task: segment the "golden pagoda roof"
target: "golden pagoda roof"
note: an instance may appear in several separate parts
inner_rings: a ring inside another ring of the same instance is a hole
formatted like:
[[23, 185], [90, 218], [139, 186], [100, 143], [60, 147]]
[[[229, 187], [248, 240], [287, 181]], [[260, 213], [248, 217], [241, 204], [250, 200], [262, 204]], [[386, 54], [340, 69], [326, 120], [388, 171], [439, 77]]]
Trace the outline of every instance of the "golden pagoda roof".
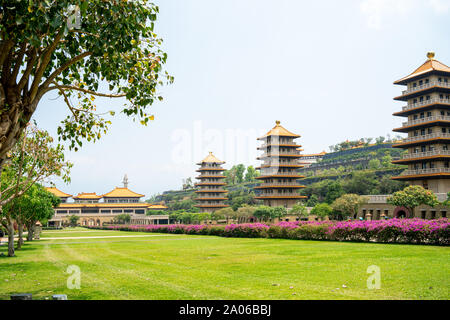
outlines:
[[97, 195], [94, 191], [94, 193], [80, 193], [76, 196], [73, 197], [73, 199], [83, 199], [90, 200], [101, 199], [102, 197], [101, 195]]
[[103, 195], [103, 197], [120, 198], [126, 198], [139, 197], [143, 197], [144, 195], [136, 193], [132, 191], [127, 188], [123, 187], [123, 188], [116, 187], [115, 189], [110, 192]]
[[314, 154], [305, 154], [301, 155], [302, 157], [313, 156], [323, 156], [327, 153], [324, 151], [320, 152], [322, 153]]
[[263, 139], [269, 136], [282, 136], [293, 137], [297, 138], [301, 136], [296, 134], [295, 134], [289, 131], [282, 126], [281, 127], [280, 121], [277, 120], [276, 123], [275, 127], [274, 127], [265, 135], [257, 139]]
[[199, 163], [197, 164], [208, 163], [215, 163], [224, 164], [225, 162], [220, 160], [216, 157], [214, 156], [212, 152], [209, 152], [208, 156], [205, 158]]
[[47, 191], [52, 193], [53, 194], [57, 197], [64, 198], [68, 197], [72, 197], [72, 195], [65, 193], [61, 191], [55, 187], [46, 187], [46, 189]]
[[404, 84], [404, 82], [408, 80], [428, 73], [433, 71], [437, 71], [446, 72], [450, 73], [450, 67], [449, 67], [442, 63], [434, 59], [434, 52], [430, 52], [427, 54], [428, 60], [424, 63], [412, 73], [409, 75], [398, 80], [393, 83], [396, 84]]

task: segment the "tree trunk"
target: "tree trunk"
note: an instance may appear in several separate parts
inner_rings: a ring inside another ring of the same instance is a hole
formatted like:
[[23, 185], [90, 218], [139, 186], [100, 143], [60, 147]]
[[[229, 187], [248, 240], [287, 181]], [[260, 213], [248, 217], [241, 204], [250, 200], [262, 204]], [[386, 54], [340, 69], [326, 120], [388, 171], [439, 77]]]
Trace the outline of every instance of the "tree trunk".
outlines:
[[23, 224], [22, 222], [18, 222], [18, 234], [19, 238], [18, 236], [17, 250], [20, 250], [23, 244]]
[[8, 255], [9, 257], [13, 257], [15, 255], [14, 242], [14, 223], [12, 219], [8, 219], [7, 232], [8, 230]]
[[27, 237], [27, 241], [32, 241], [33, 239], [34, 228], [32, 223], [30, 223], [28, 224], [27, 225], [28, 232]]

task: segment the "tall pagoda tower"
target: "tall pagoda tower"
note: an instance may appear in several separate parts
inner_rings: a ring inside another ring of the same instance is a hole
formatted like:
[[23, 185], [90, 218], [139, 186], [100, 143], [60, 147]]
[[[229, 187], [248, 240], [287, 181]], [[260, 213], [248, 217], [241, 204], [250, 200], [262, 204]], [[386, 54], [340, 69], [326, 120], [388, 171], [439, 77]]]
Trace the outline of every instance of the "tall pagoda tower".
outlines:
[[198, 187], [196, 200], [198, 203], [196, 207], [200, 208], [200, 212], [212, 212], [221, 208], [229, 207], [223, 203], [227, 199], [225, 196], [227, 192], [223, 187], [227, 184], [222, 180], [226, 177], [222, 174], [224, 170], [221, 166], [225, 163], [214, 156], [212, 152], [209, 152], [209, 155], [199, 163], [196, 164], [201, 166], [197, 171], [201, 173], [197, 178], [201, 182], [194, 184]]
[[407, 86], [400, 96], [394, 98], [394, 100], [405, 101], [407, 105], [393, 115], [406, 118], [401, 127], [395, 129], [392, 131], [407, 133], [407, 137], [393, 146], [409, 151], [399, 160], [393, 161], [393, 163], [409, 165], [407, 169], [393, 179], [406, 181], [413, 185], [419, 185], [436, 193], [446, 193], [450, 191], [450, 148], [450, 68], [442, 63], [434, 59], [434, 53], [429, 51], [427, 61], [409, 75], [393, 83], [395, 84]]
[[264, 143], [257, 149], [265, 151], [258, 159], [264, 161], [259, 168], [261, 173], [257, 178], [264, 181], [254, 189], [261, 189], [261, 193], [255, 198], [263, 200], [265, 205], [272, 206], [283, 206], [290, 209], [298, 200], [307, 198], [298, 194], [298, 190], [305, 187], [297, 183], [297, 179], [305, 178], [298, 173], [298, 168], [304, 167], [297, 162], [301, 156], [298, 148], [302, 147], [293, 141], [301, 136], [290, 132], [280, 125], [280, 121], [276, 121], [275, 127], [262, 137], [257, 138]]

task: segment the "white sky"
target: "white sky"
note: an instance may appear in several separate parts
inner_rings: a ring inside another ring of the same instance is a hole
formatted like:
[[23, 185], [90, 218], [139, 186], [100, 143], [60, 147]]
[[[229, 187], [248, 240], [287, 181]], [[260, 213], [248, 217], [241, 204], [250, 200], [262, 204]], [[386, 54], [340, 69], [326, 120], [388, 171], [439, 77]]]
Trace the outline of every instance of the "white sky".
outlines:
[[[120, 185], [124, 174], [128, 174], [131, 189], [148, 196], [167, 190], [180, 188], [183, 178], [196, 176], [196, 163], [212, 150], [219, 159], [226, 161], [226, 169], [237, 163], [257, 165], [256, 138], [274, 126], [275, 120], [279, 120], [286, 129], [302, 135], [297, 141], [309, 153], [319, 152], [340, 141], [391, 134], [391, 129], [401, 125], [402, 119], [393, 117], [392, 113], [401, 109], [404, 103], [393, 101], [393, 97], [400, 94], [402, 88], [391, 83], [408, 74], [425, 61], [427, 51], [436, 51], [436, 59], [450, 65], [450, 0], [379, 0], [309, 1], [287, 0], [159, 0], [160, 13], [157, 23], [157, 32], [164, 40], [164, 49], [168, 54], [167, 70], [175, 77], [174, 85], [160, 89], [165, 100], [150, 107], [156, 119], [146, 128], [121, 115], [115, 116], [109, 133], [96, 143], [85, 143], [80, 152], [67, 152], [68, 159], [74, 163], [71, 185], [64, 185], [57, 180], [57, 187], [68, 193], [91, 192], [104, 193]], [[63, 101], [52, 92], [42, 100], [34, 117], [40, 127], [47, 130], [55, 137], [57, 125], [68, 114]], [[124, 100], [98, 99], [100, 110], [118, 110], [124, 104]]]

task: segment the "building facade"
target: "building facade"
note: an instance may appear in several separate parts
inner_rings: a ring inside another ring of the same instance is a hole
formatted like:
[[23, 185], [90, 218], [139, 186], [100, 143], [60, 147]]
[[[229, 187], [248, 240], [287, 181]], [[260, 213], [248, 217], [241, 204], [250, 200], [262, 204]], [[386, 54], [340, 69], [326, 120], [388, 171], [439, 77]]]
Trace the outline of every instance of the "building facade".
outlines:
[[196, 164], [201, 167], [196, 171], [201, 174], [196, 178], [201, 182], [194, 184], [198, 189], [195, 191], [197, 204], [194, 206], [200, 209], [200, 212], [213, 212], [222, 208], [229, 207], [223, 202], [228, 199], [226, 198], [227, 190], [223, 189], [225, 185], [223, 171], [225, 170], [222, 166], [225, 162], [220, 160], [214, 156], [212, 152], [209, 152], [209, 155], [199, 163]]
[[297, 182], [298, 179], [305, 178], [298, 173], [298, 169], [302, 167], [298, 162], [301, 157], [298, 149], [302, 147], [293, 141], [301, 136], [290, 132], [280, 125], [280, 121], [276, 121], [276, 125], [267, 134], [257, 139], [263, 143], [258, 149], [263, 151], [263, 154], [257, 159], [262, 161], [261, 167], [256, 168], [260, 170], [260, 176], [256, 178], [262, 180], [261, 184], [255, 188], [261, 191], [255, 199], [263, 200], [264, 204], [272, 207], [279, 206], [290, 208], [300, 200], [306, 198], [299, 195], [298, 190], [305, 187]]
[[[168, 215], [154, 215], [146, 216], [147, 210], [164, 210], [168, 208], [161, 204], [155, 205], [139, 201], [144, 195], [133, 192], [126, 187], [121, 188], [117, 187], [110, 192], [103, 195], [98, 195], [95, 193], [79, 193], [76, 197], [65, 193], [54, 187], [46, 189], [61, 199], [60, 205], [54, 209], [55, 213], [53, 218], [49, 222], [49, 226], [54, 226], [59, 227], [70, 223], [69, 217], [73, 215], [79, 216], [78, 224], [85, 226], [100, 226], [106, 223], [113, 223], [118, 214], [129, 214], [131, 217], [131, 222], [139, 222], [139, 224], [169, 224], [169, 219]], [[69, 197], [73, 199], [73, 203], [68, 201]]]
[[407, 86], [403, 93], [394, 99], [408, 103], [398, 112], [394, 113], [395, 116], [404, 117], [406, 121], [398, 128], [394, 128], [395, 132], [407, 133], [407, 137], [393, 147], [405, 149], [409, 152], [394, 163], [408, 165], [408, 169], [392, 179], [407, 181], [410, 185], [419, 185], [436, 193], [445, 193], [450, 192], [450, 68], [442, 63], [434, 59], [434, 53], [428, 52], [428, 60], [408, 76], [394, 82], [394, 84]]

